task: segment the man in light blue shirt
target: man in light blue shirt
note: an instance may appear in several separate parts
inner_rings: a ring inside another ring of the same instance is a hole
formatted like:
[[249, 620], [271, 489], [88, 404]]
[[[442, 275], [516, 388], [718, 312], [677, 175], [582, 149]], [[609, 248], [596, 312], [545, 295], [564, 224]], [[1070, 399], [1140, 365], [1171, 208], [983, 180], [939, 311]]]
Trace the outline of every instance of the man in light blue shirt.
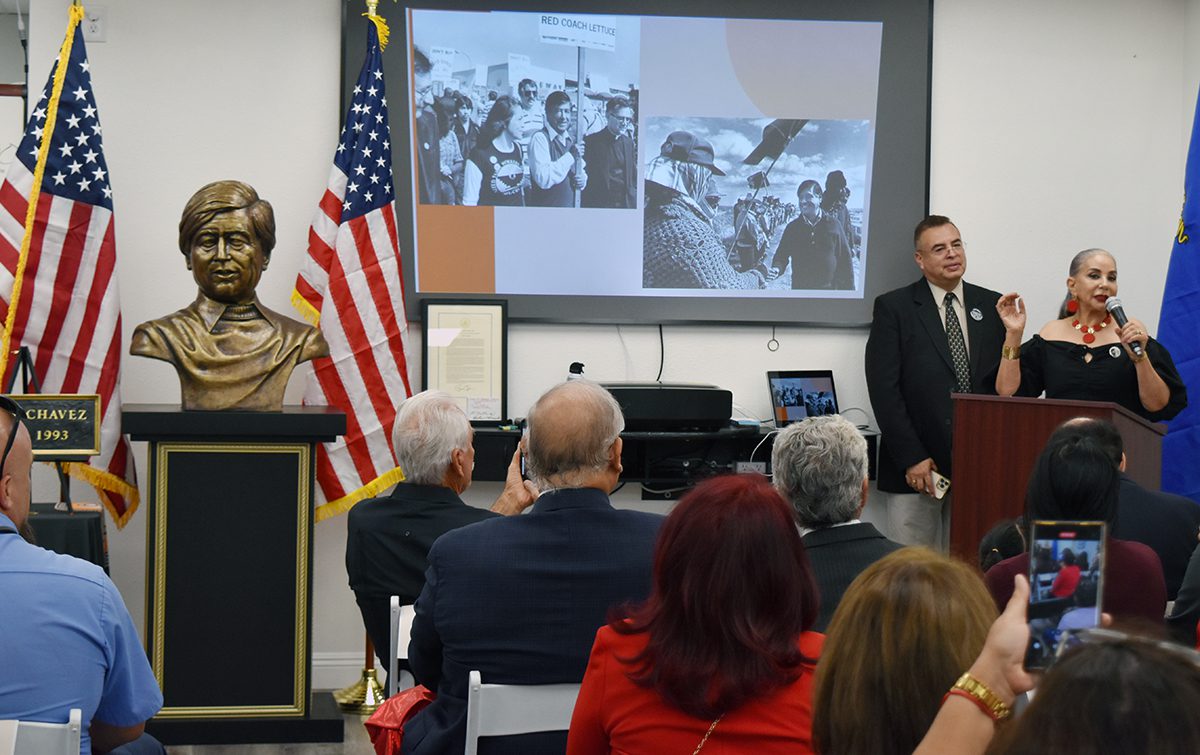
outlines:
[[162, 746], [143, 733], [145, 722], [161, 709], [163, 699], [122, 598], [109, 578], [94, 564], [39, 548], [25, 540], [30, 500], [32, 453], [29, 431], [16, 418], [21, 411], [11, 400], [0, 396], [0, 441], [4, 448], [0, 466], [0, 601], [0, 718], [57, 723], [67, 722], [71, 708], [81, 708], [84, 724], [81, 753], [106, 752], [132, 742], [120, 752], [162, 752]]

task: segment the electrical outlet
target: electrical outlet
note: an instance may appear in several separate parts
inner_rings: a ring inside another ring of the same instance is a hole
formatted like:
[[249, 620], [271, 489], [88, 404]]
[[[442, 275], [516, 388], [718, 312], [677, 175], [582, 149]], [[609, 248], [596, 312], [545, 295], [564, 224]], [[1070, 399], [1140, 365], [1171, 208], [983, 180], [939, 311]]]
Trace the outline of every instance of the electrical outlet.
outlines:
[[102, 6], [88, 6], [85, 12], [85, 17], [82, 22], [83, 37], [85, 41], [101, 43], [106, 41], [108, 25], [107, 18], [107, 8]]
[[766, 475], [766, 461], [737, 461], [735, 464], [735, 471], [740, 474], [747, 473], [756, 473]]

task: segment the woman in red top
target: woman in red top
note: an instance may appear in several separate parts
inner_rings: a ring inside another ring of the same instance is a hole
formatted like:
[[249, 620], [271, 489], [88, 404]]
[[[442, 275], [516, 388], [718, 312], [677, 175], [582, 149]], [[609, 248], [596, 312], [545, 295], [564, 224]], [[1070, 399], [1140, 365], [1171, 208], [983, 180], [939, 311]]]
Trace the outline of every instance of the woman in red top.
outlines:
[[645, 603], [616, 614], [610, 625], [599, 629], [572, 719], [567, 755], [694, 752], [700, 744], [704, 753], [753, 752], [757, 755], [811, 752], [811, 683], [824, 635], [808, 631], [817, 617], [817, 592], [790, 507], [762, 477], [748, 475], [717, 478], [701, 484], [681, 500], [662, 527], [656, 547], [652, 593]]
[[1060, 559], [1061, 567], [1051, 586], [1051, 594], [1058, 598], [1068, 598], [1074, 593], [1080, 579], [1081, 569], [1077, 566], [1074, 553], [1068, 548], [1064, 548]]

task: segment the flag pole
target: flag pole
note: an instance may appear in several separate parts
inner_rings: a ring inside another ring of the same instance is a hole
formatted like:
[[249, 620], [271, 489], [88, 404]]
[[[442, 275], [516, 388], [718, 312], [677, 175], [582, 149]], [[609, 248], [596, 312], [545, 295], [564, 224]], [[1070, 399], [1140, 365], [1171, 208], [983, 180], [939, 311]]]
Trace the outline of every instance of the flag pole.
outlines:
[[[365, 644], [364, 665], [360, 677], [355, 683], [333, 692], [334, 699], [343, 711], [367, 714], [374, 712], [387, 696], [378, 679], [374, 665], [375, 655], [372, 640], [364, 628]], [[379, 0], [365, 0], [367, 10], [366, 17], [376, 25], [380, 38], [381, 51], [386, 45], [388, 35], [386, 23], [377, 13]], [[395, 648], [388, 651], [395, 652]]]
[[53, 84], [47, 104], [46, 121], [41, 135], [27, 210], [23, 238], [14, 278], [14, 282], [0, 342], [0, 377], [6, 374], [12, 349], [11, 337], [17, 311], [33, 233], [39, 199], [51, 140], [58, 112], [58, 108], [76, 28], [84, 16], [84, 9], [79, 0], [75, 0], [69, 9], [68, 27], [56, 66]]

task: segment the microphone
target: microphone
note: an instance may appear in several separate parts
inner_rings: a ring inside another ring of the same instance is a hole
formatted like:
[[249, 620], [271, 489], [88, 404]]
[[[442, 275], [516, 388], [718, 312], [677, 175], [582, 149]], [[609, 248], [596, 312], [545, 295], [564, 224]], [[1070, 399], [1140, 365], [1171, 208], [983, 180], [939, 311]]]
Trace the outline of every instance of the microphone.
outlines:
[[[1124, 328], [1128, 322], [1128, 318], [1123, 309], [1122, 301], [1116, 297], [1112, 297], [1106, 300], [1106, 309], [1114, 318], [1118, 326]], [[1141, 344], [1135, 341], [1130, 344], [1131, 349], [1136, 356], [1141, 358], [1144, 354]]]

